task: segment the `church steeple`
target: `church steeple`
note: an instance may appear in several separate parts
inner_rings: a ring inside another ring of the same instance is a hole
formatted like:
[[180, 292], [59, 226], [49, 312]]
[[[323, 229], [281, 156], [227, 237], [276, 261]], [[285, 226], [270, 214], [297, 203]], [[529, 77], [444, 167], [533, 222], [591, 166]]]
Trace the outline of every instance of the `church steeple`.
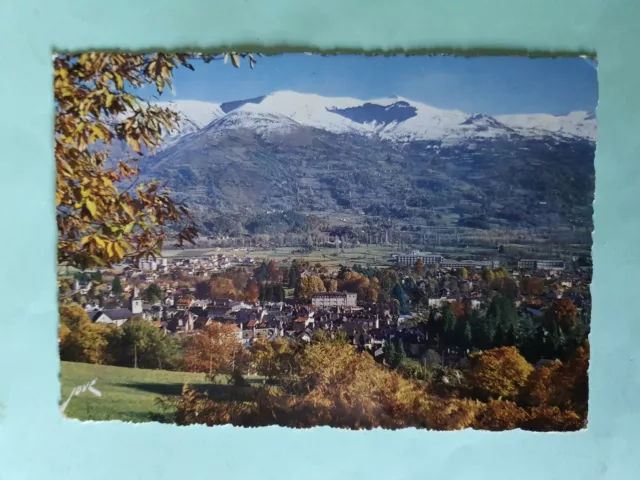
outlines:
[[139, 298], [139, 289], [136, 287], [134, 287], [131, 295], [129, 301], [129, 308], [133, 315], [137, 315], [143, 313], [142, 303], [142, 299]]

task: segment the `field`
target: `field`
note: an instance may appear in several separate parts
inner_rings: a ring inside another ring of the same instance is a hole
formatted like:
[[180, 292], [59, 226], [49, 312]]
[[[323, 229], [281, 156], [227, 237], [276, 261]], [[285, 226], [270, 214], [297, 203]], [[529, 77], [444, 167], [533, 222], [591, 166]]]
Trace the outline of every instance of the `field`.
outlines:
[[[66, 408], [65, 415], [71, 418], [96, 421], [117, 420], [132, 422], [162, 421], [164, 412], [156, 403], [156, 398], [163, 396], [175, 396], [180, 395], [183, 384], [188, 383], [199, 389], [208, 389], [219, 398], [223, 398], [228, 388], [223, 378], [217, 379], [215, 386], [208, 382], [203, 374], [127, 368], [68, 362], [61, 362], [61, 381], [62, 393], [61, 402], [65, 402], [74, 387], [83, 385], [97, 378], [94, 387], [102, 393], [102, 397], [97, 397], [90, 393], [86, 392], [74, 397]], [[263, 381], [256, 377], [249, 377], [248, 383]]]
[[162, 252], [163, 256], [170, 258], [185, 258], [197, 256], [221, 254], [241, 258], [250, 257], [258, 260], [271, 259], [281, 262], [294, 259], [304, 259], [312, 264], [319, 263], [327, 267], [336, 267], [341, 264], [349, 265], [358, 264], [370, 266], [382, 266], [389, 265], [392, 253], [397, 253], [397, 248], [390, 246], [371, 245], [373, 246], [361, 246], [344, 250], [325, 247], [318, 248], [309, 253], [295, 253], [299, 248], [289, 247], [281, 247], [265, 250], [261, 250], [250, 248], [215, 248], [203, 249], [167, 250]]

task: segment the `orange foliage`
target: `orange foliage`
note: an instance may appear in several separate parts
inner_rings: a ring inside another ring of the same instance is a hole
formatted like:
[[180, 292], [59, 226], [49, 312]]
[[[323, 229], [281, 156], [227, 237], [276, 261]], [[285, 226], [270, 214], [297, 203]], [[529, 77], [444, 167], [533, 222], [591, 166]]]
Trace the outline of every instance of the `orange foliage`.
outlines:
[[209, 294], [211, 298], [230, 298], [234, 299], [238, 297], [239, 293], [236, 289], [234, 283], [231, 279], [222, 277], [216, 277], [211, 280], [209, 284]]
[[581, 415], [572, 410], [563, 410], [554, 406], [533, 407], [529, 412], [529, 418], [522, 426], [523, 430], [544, 431], [577, 431], [586, 428], [586, 415]]
[[259, 288], [257, 283], [253, 280], [248, 283], [247, 287], [244, 292], [244, 295], [247, 302], [254, 303], [259, 300]]
[[465, 308], [463, 302], [454, 301], [450, 303], [450, 307], [452, 312], [457, 319], [463, 318], [465, 315]]
[[205, 373], [212, 378], [216, 375], [223, 374], [229, 374], [241, 368], [246, 360], [245, 352], [237, 337], [237, 329], [236, 325], [215, 323], [207, 326], [196, 334], [188, 338], [185, 348], [184, 364], [187, 371]]
[[556, 299], [545, 313], [544, 317], [545, 325], [548, 329], [554, 329], [557, 325], [565, 331], [568, 331], [576, 325], [578, 319], [576, 306], [571, 300], [565, 299]]
[[[228, 423], [247, 426], [276, 425], [303, 428], [323, 425], [353, 429], [418, 427], [449, 430], [464, 428], [472, 425], [480, 403], [471, 400], [447, 399], [429, 395], [419, 384], [403, 378], [395, 372], [377, 364], [369, 354], [360, 352], [344, 341], [326, 339], [313, 343], [295, 354], [296, 376], [278, 386], [264, 386], [253, 390], [251, 397], [239, 402], [216, 402], [192, 391], [186, 391], [178, 401], [178, 422], [182, 424], [203, 423], [210, 425]], [[260, 355], [270, 357], [269, 349], [260, 348]]]
[[526, 382], [533, 368], [519, 353], [515, 347], [502, 347], [469, 356], [471, 364], [470, 373], [470, 384], [484, 397], [511, 399], [516, 397]]
[[543, 283], [541, 279], [537, 277], [525, 277], [520, 280], [519, 284], [521, 292], [524, 295], [538, 296], [542, 293]]
[[495, 431], [511, 430], [521, 427], [529, 418], [526, 411], [513, 402], [500, 400], [492, 401], [484, 405], [473, 426], [475, 429]]

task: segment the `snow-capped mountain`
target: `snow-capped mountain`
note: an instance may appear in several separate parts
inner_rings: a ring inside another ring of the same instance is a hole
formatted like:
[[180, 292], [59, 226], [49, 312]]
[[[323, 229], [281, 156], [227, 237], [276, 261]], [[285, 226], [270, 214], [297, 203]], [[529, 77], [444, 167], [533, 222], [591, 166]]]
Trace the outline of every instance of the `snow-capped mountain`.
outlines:
[[[184, 134], [193, 132], [215, 121], [220, 127], [251, 128], [259, 125], [261, 130], [272, 133], [278, 131], [278, 121], [285, 131], [295, 125], [309, 126], [331, 132], [377, 136], [385, 140], [407, 142], [418, 140], [437, 140], [454, 141], [477, 138], [491, 139], [515, 135], [537, 137], [580, 137], [595, 141], [597, 132], [595, 116], [589, 112], [572, 112], [566, 115], [535, 114], [490, 116], [478, 113], [466, 113], [461, 111], [438, 109], [425, 104], [397, 96], [364, 101], [348, 97], [331, 97], [287, 91], [279, 91], [261, 97], [218, 104], [194, 101], [178, 101], [170, 105], [185, 116]], [[226, 116], [231, 116], [228, 122], [221, 122]], [[268, 118], [268, 129], [265, 122]]]
[[249, 130], [266, 138], [271, 138], [277, 134], [285, 135], [301, 125], [290, 117], [277, 113], [269, 111], [258, 105], [248, 103], [239, 108], [228, 113], [214, 120], [201, 130], [201, 134], [211, 133], [215, 136], [220, 136], [229, 133], [229, 131], [239, 129]]
[[[593, 198], [593, 161], [596, 126], [594, 115], [578, 111], [565, 115], [504, 115], [496, 116], [435, 108], [403, 97], [393, 97], [364, 100], [282, 91], [260, 97], [217, 104], [202, 102], [176, 102], [170, 106], [183, 114], [183, 136], [172, 140], [155, 155], [140, 161], [142, 176], [163, 181], [198, 211], [201, 221], [210, 223], [212, 231], [237, 227], [237, 232], [282, 233], [292, 228], [304, 228], [299, 217], [275, 220], [264, 216], [271, 212], [360, 212], [364, 216], [409, 219], [428, 208], [440, 208], [453, 225], [468, 228], [525, 228], [554, 225], [590, 230]], [[217, 214], [226, 219], [221, 227]]]
[[580, 111], [576, 111], [563, 115], [537, 114], [531, 115], [507, 115], [497, 116], [496, 119], [512, 127], [518, 131], [531, 136], [542, 136], [551, 133], [562, 136], [572, 136], [590, 139], [595, 141], [597, 137], [597, 128], [595, 115], [591, 112]]
[[178, 131], [165, 135], [162, 148], [166, 148], [171, 145], [184, 136], [190, 134], [197, 132], [216, 119], [224, 115], [219, 105], [211, 102], [192, 100], [178, 100], [180, 101], [159, 102], [155, 104], [161, 107], [168, 108], [173, 111], [180, 114], [181, 118]]
[[157, 105], [168, 108], [176, 112], [180, 113], [184, 120], [186, 128], [190, 127], [194, 130], [202, 128], [216, 119], [225, 114], [218, 104], [208, 102], [192, 100], [179, 100], [181, 101], [163, 102], [158, 102]]

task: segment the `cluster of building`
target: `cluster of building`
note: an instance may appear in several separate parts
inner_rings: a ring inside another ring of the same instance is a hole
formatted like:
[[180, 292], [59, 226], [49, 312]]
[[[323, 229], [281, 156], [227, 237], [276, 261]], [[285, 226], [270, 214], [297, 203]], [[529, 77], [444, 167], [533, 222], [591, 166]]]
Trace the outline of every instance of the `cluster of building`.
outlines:
[[187, 276], [197, 278], [209, 278], [212, 274], [224, 271], [235, 266], [252, 266], [255, 262], [253, 258], [249, 257], [242, 257], [228, 256], [220, 254], [193, 257], [172, 259], [164, 258], [160, 258], [144, 260], [140, 260], [137, 265], [131, 262], [121, 264], [113, 266], [113, 271], [127, 278], [135, 278], [144, 282], [153, 281], [159, 278], [163, 275], [170, 274], [178, 271]]
[[396, 261], [399, 266], [414, 266], [420, 259], [425, 266], [433, 265], [441, 269], [453, 270], [463, 268], [469, 268], [482, 269], [486, 267], [494, 269], [500, 267], [500, 262], [496, 260], [461, 260], [459, 261], [447, 259], [441, 255], [437, 254], [417, 252], [413, 252], [408, 254], [400, 254], [395, 257]]
[[[419, 328], [402, 326], [405, 320], [412, 315], [401, 315], [392, 301], [388, 306], [358, 302], [358, 294], [350, 292], [325, 292], [313, 294], [309, 302], [294, 301], [251, 303], [222, 298], [196, 299], [196, 287], [166, 279], [176, 272], [192, 278], [207, 277], [234, 266], [244, 266], [253, 271], [255, 267], [253, 258], [238, 258], [221, 255], [209, 255], [189, 258], [147, 260], [135, 265], [131, 264], [119, 265], [111, 272], [123, 279], [124, 290], [129, 294], [126, 304], [114, 303], [115, 296], [110, 294], [111, 301], [101, 305], [89, 302], [85, 308], [94, 322], [121, 326], [132, 317], [146, 319], [168, 334], [192, 335], [214, 322], [228, 323], [236, 327], [238, 340], [247, 346], [259, 336], [270, 340], [285, 338], [309, 341], [316, 330], [334, 331], [339, 330], [345, 331], [353, 343], [377, 356], [382, 354], [382, 346], [389, 340], [402, 339], [409, 355], [422, 355], [427, 345], [424, 331]], [[474, 309], [486, 308], [490, 301], [490, 294], [483, 286], [481, 271], [484, 267], [498, 268], [498, 261], [453, 261], [436, 254], [414, 252], [396, 256], [398, 265], [413, 266], [420, 258], [424, 265], [437, 265], [417, 282], [417, 287], [429, 292], [422, 306], [435, 310], [454, 302], [462, 302]], [[569, 298], [580, 307], [588, 307], [587, 300], [574, 293], [576, 282], [589, 281], [572, 272], [565, 272], [565, 262], [558, 260], [537, 260], [523, 259], [509, 269], [512, 277], [517, 279], [532, 275], [553, 281], [554, 289], [545, 293], [541, 301], [541, 308], [557, 298]], [[162, 290], [161, 299], [143, 299], [136, 284], [142, 285], [152, 283]], [[472, 269], [468, 278], [458, 278], [449, 272], [463, 267]], [[86, 293], [87, 286], [76, 281], [75, 292]], [[528, 313], [534, 316], [541, 314], [539, 310], [529, 308]], [[519, 307], [526, 299], [522, 296], [515, 301]], [[436, 290], [429, 283], [439, 285]]]
[[[425, 266], [435, 266], [440, 269], [451, 270], [463, 268], [468, 268], [479, 269], [488, 268], [495, 269], [500, 267], [500, 262], [497, 260], [450, 260], [439, 254], [419, 252], [415, 251], [407, 254], [399, 254], [395, 256], [396, 263], [400, 266], [414, 266], [420, 259]], [[565, 262], [561, 260], [547, 259], [523, 259], [518, 261], [518, 269], [525, 270], [537, 270], [560, 271], [566, 268]]]

